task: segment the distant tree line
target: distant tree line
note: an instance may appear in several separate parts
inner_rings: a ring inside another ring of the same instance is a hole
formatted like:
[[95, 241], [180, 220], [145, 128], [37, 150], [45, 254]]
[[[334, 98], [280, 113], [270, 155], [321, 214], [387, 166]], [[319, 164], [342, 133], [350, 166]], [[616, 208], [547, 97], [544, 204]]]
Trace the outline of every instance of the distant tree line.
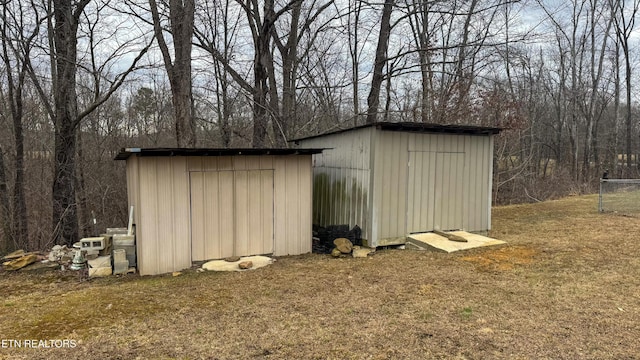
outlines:
[[124, 166], [112, 159], [121, 147], [177, 146], [182, 147], [287, 147], [293, 138], [378, 121], [406, 121], [503, 127], [504, 131], [495, 139], [494, 174], [494, 199], [496, 203], [535, 201], [594, 190], [600, 174], [607, 168], [611, 177], [637, 177], [640, 146], [637, 99], [636, 21], [640, 0], [574, 0], [561, 2], [541, 0], [387, 0], [376, 2], [357, 0], [119, 0], [8, 0], [0, 3], [0, 129], [0, 174], [0, 253], [19, 248], [35, 249], [76, 242], [81, 236], [98, 233], [106, 227], [124, 225], [127, 220]]

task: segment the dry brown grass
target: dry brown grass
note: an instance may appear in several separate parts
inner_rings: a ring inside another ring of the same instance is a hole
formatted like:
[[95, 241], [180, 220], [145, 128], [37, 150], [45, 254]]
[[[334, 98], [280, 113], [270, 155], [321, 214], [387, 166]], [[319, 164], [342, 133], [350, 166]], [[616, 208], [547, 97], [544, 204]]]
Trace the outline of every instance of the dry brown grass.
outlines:
[[640, 219], [597, 213], [597, 197], [587, 196], [527, 205], [494, 208], [492, 237], [508, 241], [506, 245], [451, 254], [383, 249], [368, 259], [334, 258], [321, 254], [279, 258], [273, 266], [242, 273], [198, 273], [190, 271], [179, 277], [166, 276], [110, 278], [79, 282], [75, 276], [56, 273], [38, 275], [0, 273], [0, 287], [5, 295], [0, 302], [0, 339], [73, 339], [79, 342], [74, 349], [0, 349], [0, 358], [112, 359], [252, 359], [632, 359], [640, 357], [639, 329], [640, 319]]

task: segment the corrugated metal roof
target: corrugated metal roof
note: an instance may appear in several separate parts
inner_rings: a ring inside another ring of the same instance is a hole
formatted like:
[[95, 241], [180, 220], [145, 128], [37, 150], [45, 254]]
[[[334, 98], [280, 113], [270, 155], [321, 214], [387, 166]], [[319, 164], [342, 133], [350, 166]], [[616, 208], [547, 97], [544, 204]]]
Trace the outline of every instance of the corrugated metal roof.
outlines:
[[326, 133], [309, 136], [292, 140], [292, 142], [334, 134], [338, 133], [347, 132], [352, 130], [370, 127], [374, 127], [381, 130], [392, 131], [410, 132], [433, 133], [468, 134], [469, 135], [486, 135], [497, 134], [503, 129], [495, 127], [485, 127], [469, 125], [447, 125], [416, 122], [377, 122], [375, 123], [362, 125], [349, 128], [332, 131]]
[[164, 157], [177, 156], [223, 156], [246, 155], [308, 155], [321, 153], [324, 149], [320, 148], [309, 149], [287, 148], [122, 148], [115, 158], [115, 160], [127, 160], [131, 155]]

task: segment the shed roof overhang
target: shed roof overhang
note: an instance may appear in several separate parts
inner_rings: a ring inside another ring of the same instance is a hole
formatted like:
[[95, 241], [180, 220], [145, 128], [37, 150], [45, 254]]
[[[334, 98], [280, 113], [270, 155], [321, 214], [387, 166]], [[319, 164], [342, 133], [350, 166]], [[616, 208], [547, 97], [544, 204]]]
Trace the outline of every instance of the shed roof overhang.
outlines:
[[440, 133], [455, 134], [478, 135], [492, 135], [497, 134], [503, 129], [495, 127], [487, 127], [468, 125], [446, 125], [426, 123], [416, 122], [377, 122], [375, 123], [362, 125], [333, 131], [292, 140], [293, 142], [340, 133], [346, 132], [358, 129], [373, 127], [380, 130], [389, 131], [413, 132], [424, 133]]
[[253, 155], [309, 155], [321, 153], [324, 149], [318, 148], [309, 149], [287, 148], [122, 148], [115, 158], [115, 160], [127, 160], [131, 155], [140, 156], [167, 157], [176, 156], [220, 156]]

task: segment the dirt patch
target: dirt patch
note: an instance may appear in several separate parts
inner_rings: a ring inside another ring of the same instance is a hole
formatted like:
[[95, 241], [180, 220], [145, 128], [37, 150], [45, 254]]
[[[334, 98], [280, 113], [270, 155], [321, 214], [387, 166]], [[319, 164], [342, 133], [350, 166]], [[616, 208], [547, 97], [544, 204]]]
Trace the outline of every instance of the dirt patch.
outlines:
[[481, 253], [462, 257], [461, 260], [473, 263], [478, 271], [506, 271], [513, 270], [515, 266], [531, 264], [538, 251], [530, 247], [520, 246], [509, 246], [496, 249], [486, 250]]

